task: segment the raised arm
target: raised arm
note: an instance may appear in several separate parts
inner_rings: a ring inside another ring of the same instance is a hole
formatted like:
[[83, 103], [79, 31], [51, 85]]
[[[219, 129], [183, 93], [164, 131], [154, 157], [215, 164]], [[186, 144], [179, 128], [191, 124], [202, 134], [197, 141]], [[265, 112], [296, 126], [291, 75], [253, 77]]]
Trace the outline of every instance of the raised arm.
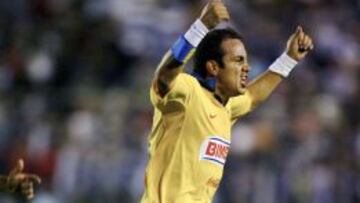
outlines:
[[34, 183], [38, 184], [42, 181], [41, 180], [39, 176], [32, 174], [23, 173], [24, 167], [24, 163], [22, 159], [21, 159], [19, 160], [18, 160], [17, 164], [9, 174], [8, 176], [0, 176], [0, 192], [14, 193], [18, 193], [22, 195], [28, 199], [32, 199], [34, 196]]
[[182, 73], [183, 65], [188, 61], [192, 54], [194, 50], [200, 42], [210, 29], [212, 29], [221, 22], [229, 19], [229, 15], [227, 10], [221, 0], [212, 0], [206, 5], [198, 19], [194, 23], [187, 32], [178, 39], [167, 53], [165, 54], [157, 68], [154, 79], [154, 84], [157, 91], [163, 97], [172, 87], [174, 80], [181, 71]]
[[279, 84], [283, 79], [287, 77], [290, 72], [300, 60], [302, 60], [314, 47], [312, 40], [308, 35], [304, 33], [302, 27], [298, 26], [295, 32], [290, 37], [288, 40], [285, 52], [270, 66], [268, 70], [251, 82], [248, 87], [248, 90], [252, 99], [252, 108], [254, 108], [267, 98]]

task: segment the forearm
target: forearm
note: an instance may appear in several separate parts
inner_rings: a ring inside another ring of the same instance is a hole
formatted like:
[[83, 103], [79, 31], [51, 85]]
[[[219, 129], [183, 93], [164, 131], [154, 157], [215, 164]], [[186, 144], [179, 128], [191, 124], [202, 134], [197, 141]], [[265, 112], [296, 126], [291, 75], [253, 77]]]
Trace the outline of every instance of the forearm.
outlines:
[[183, 71], [183, 66], [185, 63], [178, 62], [173, 56], [170, 50], [164, 56], [157, 69], [155, 73], [155, 77], [154, 81], [156, 82], [156, 86], [159, 91], [160, 95], [165, 95], [171, 88], [171, 82], [175, 79], [177, 75]]
[[180, 36], [170, 49], [164, 56], [162, 60], [157, 69], [155, 76], [155, 84], [160, 94], [164, 95], [171, 89], [172, 83], [176, 77], [182, 70], [183, 65], [190, 59], [194, 51], [201, 41], [210, 30], [220, 23], [224, 21], [229, 20], [229, 15], [227, 10], [225, 6], [222, 1], [209, 1], [207, 5], [203, 9], [198, 19], [192, 24], [190, 28], [185, 34]]
[[268, 98], [275, 89], [283, 79], [287, 77], [297, 64], [297, 61], [290, 57], [284, 52], [280, 57], [276, 59], [276, 61], [271, 64], [268, 70], [252, 82], [250, 83], [249, 88], [249, 92], [252, 99], [252, 108], [254, 108], [260, 104], [263, 101]]
[[301, 59], [303, 59], [314, 47], [312, 40], [308, 35], [304, 33], [302, 27], [298, 26], [295, 32], [289, 38], [285, 52], [269, 67], [269, 70], [252, 82], [249, 86], [249, 92], [253, 100], [252, 105], [254, 108], [261, 102], [265, 100], [274, 90], [283, 79], [287, 77]]
[[190, 28], [185, 34], [180, 36], [170, 49], [164, 56], [162, 60], [159, 65], [155, 74], [155, 80], [157, 88], [160, 94], [164, 95], [171, 89], [172, 83], [178, 74], [182, 72], [184, 66], [192, 56], [195, 49], [205, 35], [209, 31], [206, 25], [199, 19], [194, 22]]
[[284, 77], [280, 75], [269, 70], [268, 70], [262, 74], [251, 82], [248, 87], [248, 90], [250, 95], [252, 99], [252, 109], [256, 107], [262, 102], [267, 99], [270, 95], [276, 88], [284, 78]]

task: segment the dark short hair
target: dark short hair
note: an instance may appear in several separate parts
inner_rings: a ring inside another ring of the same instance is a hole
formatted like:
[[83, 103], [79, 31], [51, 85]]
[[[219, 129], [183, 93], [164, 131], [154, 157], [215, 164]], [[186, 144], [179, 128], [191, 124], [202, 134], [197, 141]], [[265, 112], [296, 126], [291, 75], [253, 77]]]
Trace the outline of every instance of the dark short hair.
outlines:
[[243, 42], [243, 37], [239, 33], [234, 30], [230, 28], [224, 29], [217, 29], [209, 32], [202, 40], [198, 46], [195, 52], [194, 57], [194, 72], [195, 72], [205, 78], [207, 72], [206, 69], [206, 62], [210, 60], [214, 60], [222, 67], [224, 66], [222, 58], [224, 53], [221, 47], [222, 42], [228, 39], [238, 39]]

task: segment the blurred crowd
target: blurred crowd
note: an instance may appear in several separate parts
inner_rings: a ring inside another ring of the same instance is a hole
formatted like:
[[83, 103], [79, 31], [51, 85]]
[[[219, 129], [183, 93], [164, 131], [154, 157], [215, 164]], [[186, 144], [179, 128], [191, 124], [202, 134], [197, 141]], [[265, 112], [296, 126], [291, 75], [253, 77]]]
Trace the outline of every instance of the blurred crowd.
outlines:
[[[34, 203], [127, 203], [138, 202], [143, 190], [144, 172], [147, 160], [147, 135], [151, 127], [153, 109], [149, 101], [149, 87], [155, 68], [161, 57], [180, 34], [185, 31], [198, 15], [206, 1], [193, 0], [0, 0], [0, 174], [7, 173], [19, 157], [24, 158], [26, 170], [40, 175], [44, 181], [38, 188]], [[231, 21], [226, 26], [234, 26], [244, 36], [251, 67], [251, 79], [264, 71], [283, 51], [289, 36], [300, 23], [314, 40], [315, 49], [281, 85], [267, 102], [234, 125], [231, 151], [225, 168], [224, 177], [214, 203], [357, 203], [360, 199], [360, 0], [225, 0], [231, 14]], [[24, 201], [0, 193], [0, 202], [5, 203]]]

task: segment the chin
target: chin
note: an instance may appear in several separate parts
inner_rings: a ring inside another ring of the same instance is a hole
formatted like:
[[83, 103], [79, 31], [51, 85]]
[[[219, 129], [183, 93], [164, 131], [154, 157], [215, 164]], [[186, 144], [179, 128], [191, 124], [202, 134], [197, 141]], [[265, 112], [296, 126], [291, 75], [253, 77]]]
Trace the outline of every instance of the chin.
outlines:
[[238, 91], [238, 95], [242, 95], [246, 93], [246, 88], [239, 88]]
[[242, 95], [244, 95], [246, 91], [246, 89], [238, 89], [240, 90], [235, 90], [237, 91], [233, 93], [230, 97], [234, 97]]

